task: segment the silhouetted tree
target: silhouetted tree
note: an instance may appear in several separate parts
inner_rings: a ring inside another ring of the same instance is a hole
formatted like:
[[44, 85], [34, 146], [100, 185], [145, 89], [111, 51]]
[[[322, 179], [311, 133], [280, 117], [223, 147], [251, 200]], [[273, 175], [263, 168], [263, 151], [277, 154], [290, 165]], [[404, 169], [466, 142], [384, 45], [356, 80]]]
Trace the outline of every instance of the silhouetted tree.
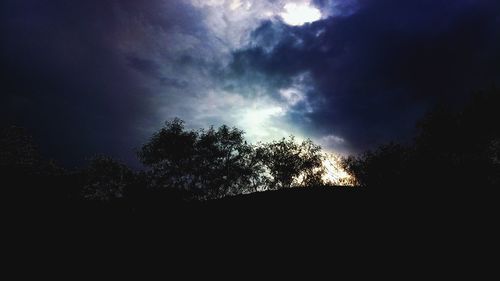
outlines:
[[170, 122], [166, 122], [165, 126], [155, 133], [154, 133], [149, 142], [144, 145], [138, 153], [139, 158], [144, 165], [151, 168], [150, 173], [150, 177], [152, 186], [159, 189], [174, 187], [178, 188], [189, 189], [193, 187], [196, 180], [194, 176], [195, 146], [198, 136], [196, 132], [185, 130], [183, 121], [176, 118]]
[[321, 146], [314, 144], [309, 138], [301, 143], [300, 147], [301, 151], [302, 163], [302, 185], [309, 186], [319, 186], [323, 185], [323, 176], [325, 172], [325, 168], [323, 165], [324, 157], [321, 151], [322, 151]]
[[259, 180], [261, 168], [253, 147], [245, 142], [243, 136], [243, 131], [225, 126], [215, 129], [213, 127], [207, 130], [193, 131], [185, 130], [183, 122], [178, 119], [174, 119], [158, 132], [154, 134], [150, 141], [144, 145], [139, 153], [139, 157], [144, 164], [150, 168], [151, 185], [157, 188], [174, 188], [187, 190], [199, 197], [217, 198], [227, 195], [242, 193], [255, 186]]
[[494, 162], [495, 144], [500, 138], [500, 127], [497, 122], [500, 118], [500, 94], [498, 90], [494, 89], [486, 92], [479, 92], [474, 94], [470, 102], [461, 111], [454, 111], [440, 107], [427, 115], [419, 124], [419, 132], [415, 144], [417, 162], [427, 168], [428, 175], [437, 179], [443, 184], [462, 185], [489, 185], [498, 180], [499, 168]]
[[123, 199], [125, 192], [129, 185], [133, 183], [133, 172], [126, 166], [108, 157], [102, 156], [97, 156], [92, 159], [88, 167], [83, 171], [84, 183], [82, 190], [82, 195], [84, 199], [100, 201], [111, 201], [121, 199]]
[[200, 188], [206, 188], [212, 197], [220, 197], [225, 195], [238, 194], [244, 192], [244, 189], [248, 189], [255, 184], [256, 178], [259, 177], [259, 162], [253, 151], [253, 147], [245, 142], [243, 136], [243, 131], [223, 125], [216, 130], [213, 127], [206, 131], [200, 131], [196, 145], [196, 175], [199, 179]]
[[355, 177], [358, 184], [363, 186], [408, 187], [424, 186], [430, 184], [438, 185], [442, 189], [449, 187], [458, 191], [458, 187], [483, 186], [492, 186], [500, 183], [500, 166], [498, 161], [500, 137], [500, 127], [497, 122], [500, 118], [500, 94], [498, 90], [494, 89], [487, 92], [476, 93], [471, 101], [461, 110], [453, 110], [442, 105], [437, 107], [426, 115], [418, 124], [418, 133], [413, 144], [408, 147], [393, 144], [381, 146], [376, 150], [357, 157], [352, 156], [343, 160], [343, 166], [349, 173]]
[[294, 138], [290, 138], [263, 144], [258, 148], [260, 157], [267, 168], [271, 178], [269, 185], [269, 189], [274, 189], [289, 188], [295, 185], [322, 185], [322, 176], [324, 172], [322, 165], [323, 158], [321, 154], [321, 147], [314, 144], [311, 140], [307, 140], [300, 143], [296, 142]]
[[408, 175], [410, 160], [412, 156], [412, 151], [408, 148], [397, 144], [392, 143], [380, 146], [379, 148], [373, 151], [368, 151], [358, 157], [354, 156], [350, 156], [341, 160], [341, 165], [347, 172], [353, 176], [355, 184], [361, 186], [372, 186], [393, 187], [399, 184], [402, 184]]
[[54, 161], [50, 161], [43, 158], [36, 143], [31, 135], [23, 128], [15, 126], [10, 126], [0, 129], [0, 170], [5, 188], [2, 190], [10, 195], [4, 194], [4, 198], [8, 199], [12, 203], [36, 206], [40, 204], [47, 206], [55, 206], [69, 199], [75, 185], [71, 182], [67, 172], [55, 164]]
[[6, 174], [11, 173], [36, 174], [40, 172], [42, 164], [42, 159], [38, 147], [33, 140], [32, 136], [27, 133], [26, 130], [20, 127], [10, 126], [1, 129], [0, 138], [0, 167]]

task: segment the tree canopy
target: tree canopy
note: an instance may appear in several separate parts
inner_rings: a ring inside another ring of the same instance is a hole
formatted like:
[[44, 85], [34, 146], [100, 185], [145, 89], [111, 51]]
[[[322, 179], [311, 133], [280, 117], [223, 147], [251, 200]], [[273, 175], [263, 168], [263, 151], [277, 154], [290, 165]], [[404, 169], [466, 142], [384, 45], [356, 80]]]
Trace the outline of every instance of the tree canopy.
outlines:
[[150, 168], [150, 175], [153, 186], [166, 188], [170, 187], [190, 190], [202, 196], [214, 198], [267, 189], [288, 188], [299, 185], [309, 186], [322, 184], [322, 160], [321, 147], [308, 140], [299, 143], [292, 137], [269, 143], [249, 144], [244, 140], [244, 132], [236, 128], [230, 128], [224, 125], [216, 129], [212, 127], [207, 130], [187, 130], [181, 120], [175, 119], [166, 123], [141, 149], [138, 154], [143, 164]]
[[417, 125], [418, 133], [413, 142], [409, 144], [395, 144], [383, 145], [376, 149], [357, 156], [352, 156], [344, 159], [343, 166], [349, 173], [355, 177], [359, 185], [366, 186], [393, 187], [414, 189], [418, 186], [425, 186], [431, 184], [436, 184], [442, 187], [456, 188], [471, 186], [494, 186], [500, 184], [500, 164], [499, 160], [500, 148], [500, 127], [497, 122], [500, 118], [500, 91], [493, 89], [489, 91], [476, 93], [469, 102], [460, 109], [455, 109], [441, 105], [428, 113]]

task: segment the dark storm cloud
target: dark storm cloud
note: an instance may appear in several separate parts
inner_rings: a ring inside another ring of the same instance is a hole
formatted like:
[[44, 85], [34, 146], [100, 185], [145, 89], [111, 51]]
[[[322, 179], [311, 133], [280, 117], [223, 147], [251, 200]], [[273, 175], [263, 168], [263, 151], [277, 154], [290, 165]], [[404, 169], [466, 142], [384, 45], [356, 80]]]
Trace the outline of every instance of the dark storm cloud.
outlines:
[[[253, 34], [253, 47], [234, 52], [232, 67], [235, 72], [242, 76], [257, 72], [270, 79], [283, 80], [306, 71], [312, 74], [317, 96], [326, 102], [307, 116], [314, 122], [306, 129], [312, 134], [327, 134], [331, 132], [346, 138], [354, 150], [364, 149], [380, 142], [395, 138], [403, 138], [411, 134], [415, 121], [431, 106], [437, 102], [458, 102], [472, 91], [487, 87], [500, 80], [500, 3], [496, 1], [442, 1], [428, 0], [408, 1], [386, 0], [357, 1], [356, 13], [336, 16], [328, 19], [299, 27], [287, 26], [279, 22], [264, 22]], [[328, 1], [316, 1], [324, 5]]]
[[33, 130], [50, 155], [73, 163], [95, 153], [105, 153], [132, 163], [135, 158], [133, 150], [167, 119], [178, 115], [194, 128], [225, 123], [243, 128], [252, 141], [264, 141], [290, 134], [322, 140], [344, 151], [359, 150], [377, 142], [410, 134], [415, 118], [437, 101], [455, 101], [471, 91], [488, 86], [498, 80], [500, 60], [499, 1], [462, 1], [314, 0], [326, 19], [302, 26], [288, 26], [279, 20], [285, 1], [241, 1], [239, 8], [233, 10], [231, 2], [187, 0], [183, 1], [90, 0], [84, 1], [42, 0], [5, 0], [0, 2], [1, 69], [0, 82], [0, 115], [4, 124], [19, 123]]
[[1, 86], [1, 115], [3, 124], [16, 123], [29, 127], [35, 133], [42, 145], [51, 155], [74, 164], [73, 160], [82, 159], [94, 153], [104, 153], [123, 158], [130, 162], [133, 158], [133, 148], [139, 144], [141, 136], [137, 133], [137, 128], [151, 112], [145, 98], [151, 91], [142, 84], [144, 79], [137, 72], [155, 76], [160, 82], [183, 87], [183, 82], [161, 76], [156, 62], [141, 58], [139, 51], [129, 50], [121, 46], [137, 42], [148, 43], [143, 32], [133, 30], [141, 25], [152, 29], [167, 30], [175, 26], [196, 28], [197, 21], [192, 21], [192, 15], [178, 3], [175, 9], [161, 9], [166, 1], [149, 1], [145, 4], [140, 1], [56, 1], [31, 0], [17, 1], [8, 1], [1, 2]]

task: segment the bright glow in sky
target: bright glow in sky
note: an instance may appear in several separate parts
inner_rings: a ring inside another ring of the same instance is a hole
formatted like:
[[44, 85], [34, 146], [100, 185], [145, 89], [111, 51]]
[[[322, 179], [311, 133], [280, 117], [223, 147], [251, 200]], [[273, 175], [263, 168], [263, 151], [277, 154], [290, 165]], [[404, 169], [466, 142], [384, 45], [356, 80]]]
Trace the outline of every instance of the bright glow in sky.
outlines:
[[328, 184], [339, 185], [353, 185], [354, 179], [341, 167], [340, 162], [340, 158], [338, 155], [329, 153], [324, 153], [323, 167], [325, 168], [325, 173], [322, 178], [324, 182]]
[[[297, 141], [301, 141], [309, 137], [322, 146], [325, 151], [342, 153], [336, 148], [344, 146], [342, 139], [331, 132], [325, 132], [326, 135], [311, 135], [303, 131], [309, 121], [306, 117], [315, 111], [321, 105], [319, 100], [314, 96], [316, 92], [311, 74], [307, 72], [300, 73], [290, 78], [289, 83], [277, 86], [272, 77], [253, 76], [253, 72], [246, 72], [240, 76], [232, 75], [230, 66], [235, 51], [244, 50], [251, 47], [274, 48], [281, 38], [277, 29], [275, 42], [269, 42], [269, 47], [253, 37], [254, 32], [266, 21], [281, 27], [283, 23], [292, 26], [298, 26], [325, 18], [330, 16], [328, 9], [322, 11], [309, 0], [182, 0], [199, 12], [204, 32], [199, 32], [198, 27], [193, 30], [191, 26], [181, 27], [165, 31], [164, 37], [175, 43], [157, 51], [146, 51], [141, 55], [152, 61], [165, 61], [165, 57], [173, 58], [190, 57], [194, 63], [178, 63], [173, 59], [167, 63], [162, 63], [161, 74], [171, 81], [190, 81], [184, 84], [163, 84], [159, 90], [162, 94], [160, 98], [154, 100], [156, 108], [160, 108], [158, 116], [162, 120], [178, 117], [186, 121], [186, 125], [192, 129], [205, 128], [211, 125], [217, 126], [224, 124], [245, 130], [245, 137], [250, 143], [267, 142], [294, 135]], [[326, 173], [325, 180], [331, 183], [338, 183], [340, 179], [345, 177], [335, 161], [325, 161]], [[147, 25], [144, 33], [141, 29], [140, 36], [152, 29]], [[152, 34], [148, 37], [158, 40], [157, 34]], [[296, 44], [301, 44], [299, 38]], [[156, 46], [155, 41], [150, 44]]]
[[271, 122], [286, 114], [285, 110], [281, 107], [277, 106], [260, 106], [258, 107], [251, 107], [243, 110], [242, 118], [239, 122], [245, 129], [248, 133], [247, 134], [251, 140], [255, 140], [260, 141], [268, 139], [274, 139], [279, 138], [283, 136], [276, 133], [282, 131], [274, 126], [277, 126]]
[[307, 3], [295, 4], [297, 3], [289, 3], [284, 6], [285, 12], [281, 13], [281, 16], [284, 22], [289, 25], [298, 26], [319, 20], [322, 16], [321, 11], [313, 6]]

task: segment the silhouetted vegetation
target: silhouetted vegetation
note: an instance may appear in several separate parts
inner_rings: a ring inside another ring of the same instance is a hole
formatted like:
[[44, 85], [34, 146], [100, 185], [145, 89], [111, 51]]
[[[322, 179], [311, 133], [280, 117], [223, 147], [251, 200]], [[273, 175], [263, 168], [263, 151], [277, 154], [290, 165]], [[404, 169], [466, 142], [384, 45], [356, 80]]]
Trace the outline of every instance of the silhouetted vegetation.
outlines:
[[262, 161], [271, 176], [268, 181], [270, 189], [274, 189], [289, 188], [297, 185], [314, 186], [319, 186], [323, 184], [322, 177], [324, 172], [323, 161], [323, 157], [321, 154], [321, 147], [314, 144], [311, 140], [307, 140], [300, 143], [296, 142], [292, 136], [288, 139], [283, 139], [262, 145], [257, 148], [258, 161]]
[[151, 187], [159, 189], [174, 188], [189, 191], [194, 196], [206, 198], [218, 198], [228, 195], [241, 193], [243, 189], [255, 189], [255, 183], [259, 182], [261, 168], [253, 147], [245, 142], [243, 138], [243, 132], [235, 128], [230, 128], [223, 126], [217, 129], [211, 128], [207, 130], [193, 131], [186, 131], [181, 120], [176, 119], [171, 122], [167, 122], [165, 127], [153, 135], [151, 139], [139, 152], [139, 157], [145, 166], [149, 167], [148, 175]]
[[62, 190], [62, 186], [68, 177], [68, 172], [57, 166], [53, 161], [45, 160], [42, 156], [38, 147], [30, 134], [27, 133], [25, 129], [15, 126], [1, 128], [0, 139], [0, 171], [2, 171], [3, 191], [6, 202], [20, 201], [27, 202], [33, 199], [48, 202], [55, 200], [67, 199], [69, 195], [69, 188], [66, 190]]
[[126, 166], [108, 157], [98, 156], [92, 159], [88, 167], [81, 171], [84, 181], [81, 191], [82, 198], [87, 200], [108, 201], [118, 200], [124, 197], [125, 193], [133, 182], [134, 176], [133, 172]]
[[500, 176], [499, 148], [500, 138], [500, 128], [499, 124], [500, 116], [500, 94], [498, 90], [494, 89], [487, 92], [480, 92], [475, 94], [470, 102], [459, 111], [440, 105], [426, 115], [418, 124], [418, 133], [412, 144], [392, 144], [384, 145], [373, 151], [369, 151], [357, 157], [352, 156], [344, 159], [343, 164], [344, 168], [355, 177], [359, 185], [383, 188], [414, 190], [421, 189], [426, 186], [435, 185], [443, 189], [452, 189], [457, 192], [465, 187], [470, 188], [476, 186], [481, 188], [498, 185]]
[[244, 140], [243, 131], [225, 126], [216, 129], [212, 128], [196, 131], [185, 129], [182, 120], [174, 119], [158, 132], [153, 135], [149, 142], [142, 147], [138, 154], [143, 164], [149, 168], [147, 176], [150, 180], [150, 187], [157, 189], [175, 189], [187, 191], [192, 196], [199, 198], [220, 198], [226, 196], [253, 192], [261, 190], [287, 188], [300, 185], [305, 186], [322, 185], [321, 177], [323, 172], [321, 168], [322, 162], [321, 148], [309, 140], [298, 144], [293, 138], [263, 144], [251, 145]]
[[28, 197], [32, 199], [30, 206], [44, 205], [57, 208], [65, 204], [78, 209], [80, 205], [100, 209], [104, 207], [118, 210], [137, 211], [156, 210], [176, 208], [187, 203], [251, 193], [259, 191], [283, 189], [301, 186], [323, 186], [322, 176], [324, 172], [322, 165], [323, 157], [320, 147], [309, 140], [298, 142], [292, 137], [268, 143], [250, 144], [245, 141], [243, 131], [223, 125], [218, 128], [191, 130], [186, 129], [182, 120], [175, 119], [165, 123], [164, 127], [157, 131], [136, 153], [146, 169], [139, 171], [133, 171], [124, 164], [109, 157], [103, 156], [92, 157], [85, 168], [74, 170], [66, 170], [43, 158], [32, 137], [24, 130], [18, 127], [3, 128], [1, 137], [0, 166], [11, 186], [9, 190], [14, 192], [14, 202], [24, 202]]
[[[33, 209], [71, 210], [88, 214], [102, 214], [103, 210], [133, 214], [143, 213], [152, 214], [176, 213], [188, 204], [203, 204], [208, 200], [270, 190], [286, 190], [293, 187], [325, 187], [322, 177], [325, 171], [323, 154], [320, 147], [309, 140], [298, 142], [292, 137], [267, 143], [250, 144], [245, 141], [243, 131], [225, 126], [196, 130], [187, 130], [181, 120], [175, 119], [168, 122], [147, 141], [136, 153], [146, 169], [134, 172], [124, 164], [105, 156], [92, 157], [86, 167], [78, 170], [63, 169], [42, 156], [33, 138], [24, 129], [17, 127], [2, 128], [0, 140], [0, 166], [7, 184], [3, 191], [9, 203], [27, 211]], [[432, 185], [438, 185], [440, 189], [455, 192], [470, 190], [471, 186], [488, 187], [499, 185], [500, 179], [500, 113], [497, 109], [500, 105], [500, 93], [496, 90], [478, 94], [460, 111], [441, 106], [432, 111], [418, 123], [418, 133], [411, 144], [390, 143], [359, 155], [342, 159], [342, 165], [354, 178], [356, 184], [381, 194], [387, 191], [393, 193], [421, 191]], [[231, 201], [223, 199], [220, 206], [244, 203], [248, 205], [248, 200], [238, 199]], [[280, 193], [281, 198], [295, 198], [300, 193]], [[311, 192], [320, 196], [330, 196], [316, 188], [310, 188]], [[249, 197], [259, 199], [261, 203], [265, 201], [262, 196]]]

